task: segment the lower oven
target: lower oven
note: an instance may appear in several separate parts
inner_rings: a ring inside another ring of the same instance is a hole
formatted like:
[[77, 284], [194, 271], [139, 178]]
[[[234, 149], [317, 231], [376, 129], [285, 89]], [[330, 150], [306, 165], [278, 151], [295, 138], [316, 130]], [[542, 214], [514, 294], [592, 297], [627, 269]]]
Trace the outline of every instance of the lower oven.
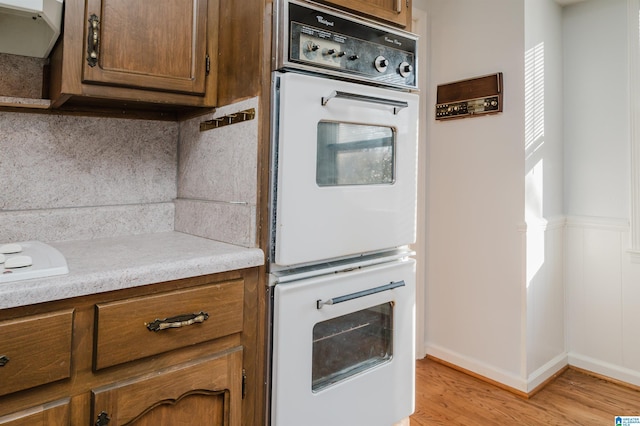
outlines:
[[351, 426], [355, 425], [378, 426], [389, 426], [409, 416], [414, 410], [414, 364], [415, 260], [404, 257], [382, 263], [300, 279], [291, 275], [274, 286], [272, 401], [271, 424], [277, 426]]

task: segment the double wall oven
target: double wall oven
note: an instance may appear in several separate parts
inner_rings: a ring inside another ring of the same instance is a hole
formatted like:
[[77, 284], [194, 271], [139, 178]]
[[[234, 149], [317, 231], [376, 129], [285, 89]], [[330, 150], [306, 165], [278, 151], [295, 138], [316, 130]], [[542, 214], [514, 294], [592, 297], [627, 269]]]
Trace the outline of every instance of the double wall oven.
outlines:
[[415, 263], [408, 245], [415, 241], [416, 217], [418, 98], [416, 94], [416, 36], [306, 1], [280, 0], [276, 7], [276, 65], [272, 77], [272, 158], [269, 265], [272, 304], [270, 421], [272, 426], [335, 426], [350, 425], [389, 426], [413, 413], [414, 402]]

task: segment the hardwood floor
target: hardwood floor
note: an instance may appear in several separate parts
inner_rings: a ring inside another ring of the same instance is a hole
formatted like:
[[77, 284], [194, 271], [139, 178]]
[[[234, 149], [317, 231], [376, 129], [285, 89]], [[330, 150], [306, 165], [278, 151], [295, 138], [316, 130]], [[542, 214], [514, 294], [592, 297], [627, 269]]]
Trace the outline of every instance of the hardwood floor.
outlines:
[[566, 371], [529, 399], [525, 399], [505, 390], [429, 359], [417, 361], [416, 368], [416, 410], [410, 421], [411, 426], [454, 425], [524, 425], [528, 426], [547, 425], [614, 426], [614, 416], [640, 416], [640, 391], [594, 377], [572, 369]]

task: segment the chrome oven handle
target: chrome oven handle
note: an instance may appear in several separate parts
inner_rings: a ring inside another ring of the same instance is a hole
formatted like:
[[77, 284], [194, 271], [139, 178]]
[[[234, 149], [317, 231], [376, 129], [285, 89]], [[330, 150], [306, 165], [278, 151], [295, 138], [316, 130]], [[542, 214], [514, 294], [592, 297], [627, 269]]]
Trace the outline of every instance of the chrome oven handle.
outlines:
[[388, 284], [349, 294], [333, 298], [326, 300], [316, 300], [317, 309], [322, 309], [323, 306], [328, 305], [332, 305], [359, 298], [367, 296], [396, 288], [405, 286], [405, 282], [403, 281], [392, 282]]
[[393, 106], [394, 115], [398, 113], [401, 109], [409, 107], [407, 101], [400, 101], [388, 99], [369, 96], [345, 92], [339, 91], [333, 91], [329, 96], [321, 98], [322, 106], [326, 106], [329, 101], [334, 98], [342, 98], [352, 100], [374, 103], [385, 105]]

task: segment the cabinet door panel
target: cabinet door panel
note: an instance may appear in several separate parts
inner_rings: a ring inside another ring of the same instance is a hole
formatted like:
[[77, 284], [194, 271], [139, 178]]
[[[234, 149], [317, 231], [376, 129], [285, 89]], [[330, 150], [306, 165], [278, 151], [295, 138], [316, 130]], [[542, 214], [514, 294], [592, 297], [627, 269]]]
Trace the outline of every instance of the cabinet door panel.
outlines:
[[120, 426], [124, 425], [141, 426], [164, 424], [169, 425], [210, 425], [227, 424], [235, 426], [240, 424], [242, 389], [242, 348], [238, 347], [233, 351], [204, 360], [200, 360], [163, 370], [150, 375], [128, 380], [101, 388], [93, 391], [93, 421], [102, 413], [110, 418], [109, 426]]
[[[85, 52], [97, 50], [97, 63], [93, 67], [85, 58], [83, 70], [83, 81], [104, 84], [154, 89], [168, 91], [205, 94], [205, 76], [207, 8], [207, 0], [87, 0], [86, 16], [85, 20], [88, 34], [85, 41]], [[99, 21], [96, 29], [98, 48], [94, 49], [93, 31], [90, 27], [89, 21], [94, 13]]]
[[64, 399], [18, 413], [7, 416], [0, 417], [0, 425], [5, 426], [70, 426], [69, 417], [69, 399]]

